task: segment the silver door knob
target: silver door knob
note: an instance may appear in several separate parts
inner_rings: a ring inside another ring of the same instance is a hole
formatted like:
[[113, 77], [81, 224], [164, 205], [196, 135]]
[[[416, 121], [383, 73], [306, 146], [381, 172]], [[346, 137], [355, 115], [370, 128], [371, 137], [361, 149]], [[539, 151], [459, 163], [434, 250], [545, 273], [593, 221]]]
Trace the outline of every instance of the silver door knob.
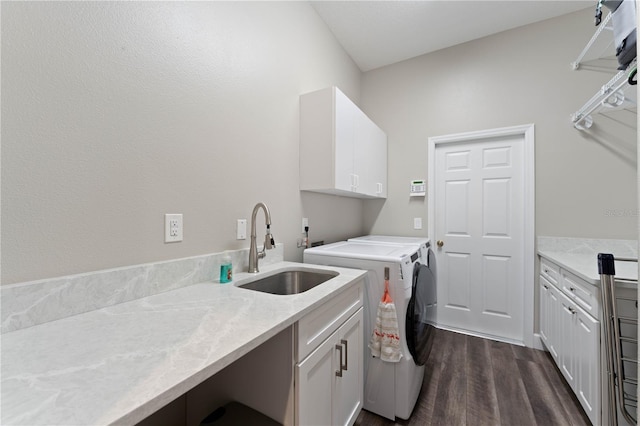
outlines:
[[437, 244], [438, 247], [442, 247], [444, 245], [444, 241], [442, 240], [438, 240], [436, 244]]

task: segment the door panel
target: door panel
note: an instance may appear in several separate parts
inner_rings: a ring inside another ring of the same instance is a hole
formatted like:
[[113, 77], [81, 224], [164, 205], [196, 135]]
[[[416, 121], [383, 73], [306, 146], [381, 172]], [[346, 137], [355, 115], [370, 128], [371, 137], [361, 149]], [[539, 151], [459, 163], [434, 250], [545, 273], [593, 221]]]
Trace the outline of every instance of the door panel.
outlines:
[[453, 253], [449, 252], [447, 255], [447, 261], [446, 266], [447, 270], [447, 274], [450, 284], [446, 289], [446, 303], [449, 308], [463, 309], [468, 311], [470, 306], [469, 299], [470, 277], [470, 257], [468, 253]]
[[445, 154], [445, 162], [447, 171], [468, 171], [470, 167], [470, 151], [466, 150], [458, 150], [460, 151], [449, 152]]
[[483, 237], [510, 237], [510, 208], [511, 204], [510, 195], [510, 179], [485, 179], [483, 182], [484, 187], [483, 208]]
[[510, 285], [509, 281], [510, 271], [510, 257], [485, 255], [483, 258], [483, 289], [484, 287], [483, 310], [484, 314], [493, 315], [499, 315], [509, 317], [509, 301]]
[[488, 148], [483, 150], [483, 168], [498, 167], [509, 167], [512, 165], [511, 160], [511, 147], [501, 147], [497, 148]]
[[445, 213], [446, 221], [445, 223], [447, 235], [469, 235], [469, 231], [468, 227], [469, 223], [468, 213], [469, 215], [470, 182], [467, 180], [460, 180], [458, 181], [450, 181], [446, 183]]

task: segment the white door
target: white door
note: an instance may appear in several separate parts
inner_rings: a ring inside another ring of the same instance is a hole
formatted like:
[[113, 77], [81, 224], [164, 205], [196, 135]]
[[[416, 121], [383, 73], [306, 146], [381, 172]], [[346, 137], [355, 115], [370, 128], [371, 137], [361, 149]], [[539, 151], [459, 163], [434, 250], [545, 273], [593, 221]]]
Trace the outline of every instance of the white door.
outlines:
[[440, 144], [435, 147], [435, 224], [436, 256], [438, 264], [438, 323], [445, 327], [511, 341], [524, 342], [524, 244], [525, 240], [524, 219], [525, 188], [524, 171], [524, 134], [485, 136], [475, 140]]

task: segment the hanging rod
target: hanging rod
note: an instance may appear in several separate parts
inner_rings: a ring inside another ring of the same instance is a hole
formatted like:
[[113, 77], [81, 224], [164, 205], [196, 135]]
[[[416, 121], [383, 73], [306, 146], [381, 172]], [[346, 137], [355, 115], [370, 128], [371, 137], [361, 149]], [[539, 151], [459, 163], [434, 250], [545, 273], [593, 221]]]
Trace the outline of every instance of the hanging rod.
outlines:
[[599, 36], [605, 29], [612, 30], [612, 27], [607, 26], [608, 22], [612, 19], [612, 14], [609, 12], [599, 25], [596, 31], [586, 46], [575, 61], [571, 63], [572, 69], [575, 70], [579, 69], [581, 61], [595, 42]]
[[590, 100], [586, 102], [584, 106], [572, 115], [572, 121], [575, 127], [580, 130], [584, 130], [590, 128], [593, 122], [591, 114], [602, 108], [613, 108], [620, 107], [625, 100], [623, 90], [628, 84], [628, 72], [637, 66], [637, 59], [634, 59], [625, 70], [619, 71], [611, 80], [601, 87], [600, 91], [593, 96]]

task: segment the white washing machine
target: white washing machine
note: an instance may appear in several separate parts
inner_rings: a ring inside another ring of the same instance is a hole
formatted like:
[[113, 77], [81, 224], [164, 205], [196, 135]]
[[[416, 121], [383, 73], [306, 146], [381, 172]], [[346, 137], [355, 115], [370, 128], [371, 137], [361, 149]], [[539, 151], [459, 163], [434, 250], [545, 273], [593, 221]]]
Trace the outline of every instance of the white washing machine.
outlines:
[[[365, 235], [367, 236], [356, 237], [348, 239], [348, 241], [376, 244], [399, 245], [415, 246], [420, 254], [419, 260], [421, 264], [426, 265], [435, 280], [437, 276], [435, 254], [431, 249], [430, 239], [427, 237], [412, 237], [400, 236], [378, 235]], [[427, 293], [426, 297], [428, 301], [426, 306], [427, 312], [423, 318], [428, 325], [435, 327], [437, 324], [437, 289], [434, 280], [433, 285], [427, 285], [426, 288]]]
[[[415, 405], [422, 384], [424, 373], [424, 356], [421, 352], [431, 347], [433, 333], [425, 333], [425, 329], [418, 326], [425, 321], [420, 319], [407, 322], [406, 318], [422, 318], [426, 313], [427, 296], [422, 279], [414, 279], [414, 275], [426, 277], [429, 269], [418, 268], [420, 255], [415, 245], [405, 245], [345, 241], [304, 250], [304, 262], [315, 264], [355, 268], [369, 271], [365, 279], [364, 327], [364, 395], [363, 408], [392, 420], [396, 417], [408, 419]], [[400, 334], [402, 357], [399, 363], [389, 363], [372, 356], [368, 344], [375, 325], [378, 305], [384, 293], [384, 270], [386, 266], [390, 271], [390, 294], [396, 307]]]

